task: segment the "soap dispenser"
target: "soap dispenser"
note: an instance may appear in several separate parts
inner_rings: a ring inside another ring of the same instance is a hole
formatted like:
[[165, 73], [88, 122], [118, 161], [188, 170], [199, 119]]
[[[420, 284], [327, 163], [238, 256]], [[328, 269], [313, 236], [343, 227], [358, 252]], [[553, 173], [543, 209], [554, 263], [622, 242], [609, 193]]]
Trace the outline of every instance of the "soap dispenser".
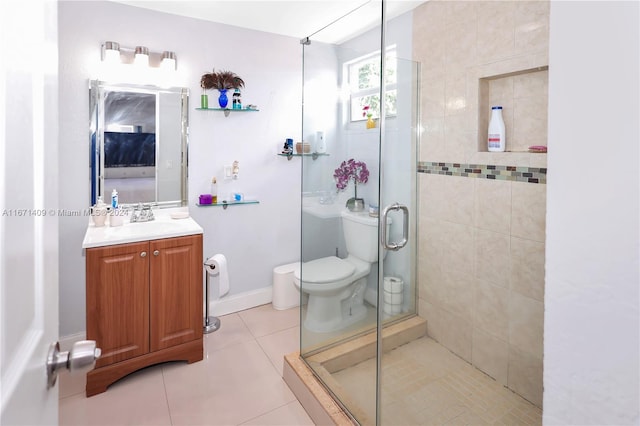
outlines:
[[95, 226], [98, 227], [104, 226], [108, 212], [108, 206], [104, 202], [101, 195], [99, 196], [96, 204], [92, 207], [91, 212], [92, 219]]

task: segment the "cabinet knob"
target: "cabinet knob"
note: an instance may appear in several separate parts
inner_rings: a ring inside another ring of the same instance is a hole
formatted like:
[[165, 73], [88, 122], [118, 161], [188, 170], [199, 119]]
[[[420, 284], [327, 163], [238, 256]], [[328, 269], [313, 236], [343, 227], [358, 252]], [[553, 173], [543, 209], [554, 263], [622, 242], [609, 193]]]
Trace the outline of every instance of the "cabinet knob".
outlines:
[[147, 253], [148, 252], [144, 251], [140, 253], [141, 258], [142, 257], [146, 257]]
[[158, 256], [160, 254], [159, 250], [156, 250], [153, 252], [154, 256]]

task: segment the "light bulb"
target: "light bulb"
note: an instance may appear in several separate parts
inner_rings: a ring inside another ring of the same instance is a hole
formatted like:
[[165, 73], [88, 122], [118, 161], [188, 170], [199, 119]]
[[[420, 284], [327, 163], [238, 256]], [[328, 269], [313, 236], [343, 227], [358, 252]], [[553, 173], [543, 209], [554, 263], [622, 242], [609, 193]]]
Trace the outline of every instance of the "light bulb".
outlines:
[[161, 68], [168, 70], [176, 70], [176, 56], [174, 52], [168, 51], [164, 51], [162, 55]]
[[135, 49], [134, 65], [142, 67], [148, 67], [149, 63], [149, 49], [143, 46], [137, 46]]
[[115, 42], [107, 41], [104, 45], [104, 56], [103, 60], [108, 63], [115, 64], [120, 63], [120, 48], [119, 44]]

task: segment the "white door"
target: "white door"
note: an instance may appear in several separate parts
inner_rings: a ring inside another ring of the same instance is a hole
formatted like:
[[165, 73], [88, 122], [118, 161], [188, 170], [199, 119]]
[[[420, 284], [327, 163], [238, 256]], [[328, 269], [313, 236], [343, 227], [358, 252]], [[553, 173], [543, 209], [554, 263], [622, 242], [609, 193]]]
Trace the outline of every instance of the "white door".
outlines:
[[1, 402], [0, 425], [25, 424], [58, 424], [58, 385], [48, 389], [45, 363], [49, 345], [58, 340], [58, 239], [57, 210], [58, 179], [57, 78], [57, 5], [55, 1], [37, 0], [5, 0], [0, 3], [0, 164], [0, 393]]

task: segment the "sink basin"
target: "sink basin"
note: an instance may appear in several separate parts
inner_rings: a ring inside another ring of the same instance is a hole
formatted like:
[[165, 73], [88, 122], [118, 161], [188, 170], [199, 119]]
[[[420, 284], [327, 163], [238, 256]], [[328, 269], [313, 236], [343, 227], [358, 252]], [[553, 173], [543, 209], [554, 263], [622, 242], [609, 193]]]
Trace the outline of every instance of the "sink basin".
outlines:
[[176, 237], [188, 235], [203, 234], [203, 229], [190, 217], [179, 219], [172, 219], [169, 214], [177, 209], [160, 209], [154, 210], [155, 220], [147, 222], [130, 223], [128, 217], [125, 221], [122, 226], [113, 227], [109, 226], [95, 227], [92, 222], [87, 229], [82, 247], [88, 248], [166, 238]]

